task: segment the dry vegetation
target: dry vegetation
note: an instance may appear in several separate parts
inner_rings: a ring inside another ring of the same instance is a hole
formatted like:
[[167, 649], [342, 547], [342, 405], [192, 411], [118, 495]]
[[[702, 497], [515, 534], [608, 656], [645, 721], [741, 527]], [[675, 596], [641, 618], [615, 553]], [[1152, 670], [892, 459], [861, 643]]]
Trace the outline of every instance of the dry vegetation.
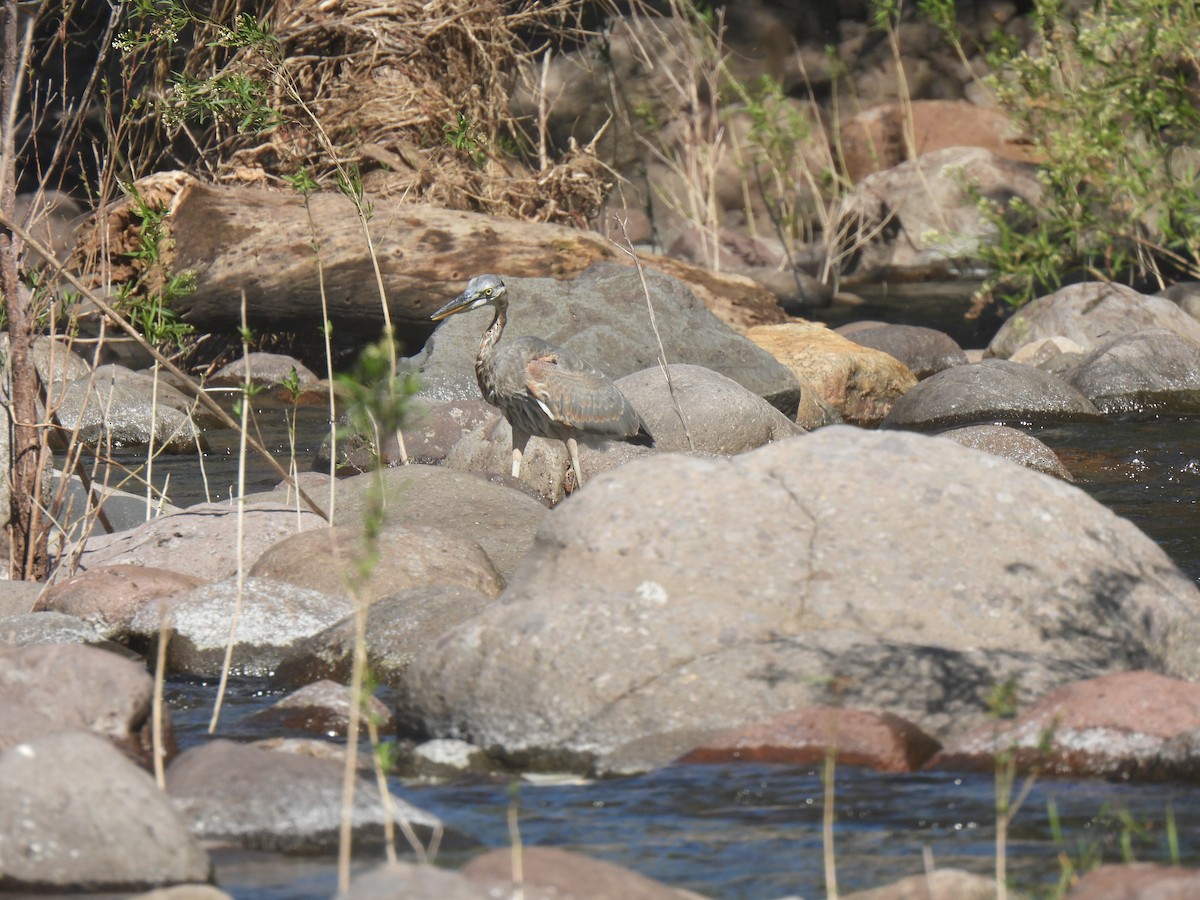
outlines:
[[[303, 169], [321, 179], [340, 169], [360, 172], [368, 194], [404, 196], [441, 207], [504, 214], [530, 220], [580, 225], [595, 215], [612, 181], [594, 155], [581, 147], [552, 160], [542, 153], [537, 121], [515, 121], [508, 108], [517, 73], [549, 44], [583, 38], [578, 0], [544, 4], [467, 0], [282, 0], [253, 9], [233, 0], [214, 3], [209, 25], [197, 25], [182, 71], [194, 84], [236, 73], [257, 80], [266, 88], [261, 100], [278, 114], [278, 127], [260, 131], [238, 129], [226, 121], [180, 122], [166, 132], [141, 129], [148, 145], [138, 157], [161, 159], [184, 148], [202, 173], [221, 181], [274, 181]], [[265, 23], [274, 40], [269, 46], [226, 47], [225, 28], [246, 12]], [[173, 87], [159, 75], [148, 92], [171, 104]], [[158, 74], [170, 70], [159, 60], [153, 68]]]

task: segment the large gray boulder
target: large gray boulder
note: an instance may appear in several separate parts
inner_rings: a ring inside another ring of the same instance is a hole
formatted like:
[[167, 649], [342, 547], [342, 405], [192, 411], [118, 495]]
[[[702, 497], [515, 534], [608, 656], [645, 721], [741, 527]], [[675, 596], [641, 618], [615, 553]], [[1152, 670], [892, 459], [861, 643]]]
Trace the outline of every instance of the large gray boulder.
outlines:
[[1023, 307], [1004, 323], [989, 344], [988, 351], [993, 357], [1010, 358], [1020, 347], [1045, 338], [1062, 337], [1070, 339], [1085, 351], [1093, 350], [1098, 344], [1115, 336], [1150, 328], [1164, 328], [1200, 343], [1200, 323], [1168, 298], [1145, 295], [1122, 285], [1100, 282], [1085, 282], [1066, 286], [1053, 293], [1036, 299]]
[[533, 550], [496, 603], [419, 653], [405, 673], [400, 714], [430, 735], [461, 738], [521, 763], [585, 766], [625, 742], [662, 732], [731, 727], [818, 702], [899, 714], [940, 738], [984, 720], [994, 686], [1011, 679], [1025, 698], [1089, 674], [1141, 667], [1186, 677], [1200, 677], [1200, 590], [1138, 529], [1068, 484], [941, 439], [836, 426], [724, 460], [667, 454], [636, 462], [597, 480], [547, 516]]
[[[610, 263], [597, 263], [573, 280], [506, 278], [510, 302], [506, 335], [534, 335], [575, 352], [614, 379], [655, 365], [660, 355], [637, 269]], [[724, 374], [792, 417], [799, 403], [799, 387], [791, 373], [770, 356], [720, 322], [679, 280], [648, 270], [645, 274], [667, 362], [699, 365]], [[437, 330], [427, 345], [427, 354], [421, 365], [422, 395], [432, 402], [477, 398], [479, 390], [473, 368], [480, 338], [490, 321], [490, 310], [450, 317]]]
[[209, 858], [173, 806], [169, 797], [157, 788], [153, 779], [102, 738], [83, 732], [63, 732], [21, 744], [0, 752], [0, 881], [3, 889], [76, 894], [92, 891], [129, 891], [176, 883], [208, 881], [211, 873]]

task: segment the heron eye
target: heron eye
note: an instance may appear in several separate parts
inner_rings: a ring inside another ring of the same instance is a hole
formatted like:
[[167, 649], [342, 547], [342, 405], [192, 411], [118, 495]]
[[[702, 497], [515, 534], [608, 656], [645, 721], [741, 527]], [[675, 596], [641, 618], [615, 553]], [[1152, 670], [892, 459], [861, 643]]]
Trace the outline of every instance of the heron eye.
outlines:
[[484, 292], [485, 295], [488, 296], [492, 295], [493, 291], [491, 288], [487, 288]]

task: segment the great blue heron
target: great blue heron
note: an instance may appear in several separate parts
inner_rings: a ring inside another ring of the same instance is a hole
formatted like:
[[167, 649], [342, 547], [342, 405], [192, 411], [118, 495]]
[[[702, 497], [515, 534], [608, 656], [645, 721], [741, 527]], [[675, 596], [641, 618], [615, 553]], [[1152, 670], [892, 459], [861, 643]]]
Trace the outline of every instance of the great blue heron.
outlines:
[[565, 441], [578, 485], [583, 483], [576, 439], [588, 436], [653, 446], [653, 441], [638, 413], [610, 379], [574, 354], [534, 336], [521, 336], [497, 348], [505, 326], [508, 304], [506, 285], [498, 275], [486, 274], [471, 278], [465, 291], [431, 316], [435, 322], [454, 314], [490, 305], [495, 311], [494, 318], [482, 337], [474, 366], [484, 400], [500, 409], [512, 428], [512, 474], [519, 477], [521, 460], [530, 435]]

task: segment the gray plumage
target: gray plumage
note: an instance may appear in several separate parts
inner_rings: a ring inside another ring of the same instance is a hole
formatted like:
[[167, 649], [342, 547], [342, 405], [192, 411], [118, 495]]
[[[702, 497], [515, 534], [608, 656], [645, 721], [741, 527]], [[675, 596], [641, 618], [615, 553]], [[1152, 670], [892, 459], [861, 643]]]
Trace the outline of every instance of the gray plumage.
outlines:
[[578, 484], [583, 484], [576, 440], [587, 436], [623, 440], [653, 447], [653, 441], [638, 413], [610, 379], [576, 355], [536, 337], [522, 336], [498, 347], [506, 322], [508, 302], [506, 285], [497, 275], [479, 275], [470, 280], [465, 291], [431, 316], [435, 322], [457, 313], [491, 305], [496, 312], [480, 343], [474, 370], [485, 401], [499, 408], [513, 429], [513, 476], [519, 476], [521, 458], [530, 435], [565, 441]]

